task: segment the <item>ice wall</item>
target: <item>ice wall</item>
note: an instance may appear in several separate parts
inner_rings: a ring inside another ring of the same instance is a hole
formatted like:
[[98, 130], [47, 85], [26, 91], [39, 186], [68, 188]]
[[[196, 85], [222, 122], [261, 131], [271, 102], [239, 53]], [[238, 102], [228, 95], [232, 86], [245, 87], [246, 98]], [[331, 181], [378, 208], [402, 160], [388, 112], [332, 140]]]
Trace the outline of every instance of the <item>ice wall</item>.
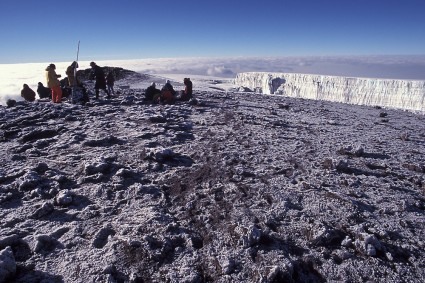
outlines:
[[261, 89], [263, 94], [280, 94], [285, 96], [319, 100], [323, 100], [353, 104], [379, 106], [425, 112], [425, 81], [381, 79], [344, 77], [304, 74], [281, 73], [248, 72], [236, 74], [235, 85], [239, 87], [246, 87], [252, 90]]

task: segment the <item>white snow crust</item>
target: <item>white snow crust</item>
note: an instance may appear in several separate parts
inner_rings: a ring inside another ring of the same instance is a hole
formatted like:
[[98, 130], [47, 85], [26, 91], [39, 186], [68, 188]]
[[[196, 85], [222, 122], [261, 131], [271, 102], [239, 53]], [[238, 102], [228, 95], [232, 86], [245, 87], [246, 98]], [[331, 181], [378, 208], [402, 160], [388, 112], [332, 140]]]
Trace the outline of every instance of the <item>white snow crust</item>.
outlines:
[[250, 88], [248, 89], [260, 91], [265, 94], [280, 94], [289, 97], [323, 100], [360, 105], [365, 105], [387, 107], [423, 112], [425, 111], [425, 81], [409, 80], [398, 80], [367, 78], [361, 78], [317, 75], [307, 74], [280, 73], [254, 72], [238, 73], [235, 80], [235, 86]]

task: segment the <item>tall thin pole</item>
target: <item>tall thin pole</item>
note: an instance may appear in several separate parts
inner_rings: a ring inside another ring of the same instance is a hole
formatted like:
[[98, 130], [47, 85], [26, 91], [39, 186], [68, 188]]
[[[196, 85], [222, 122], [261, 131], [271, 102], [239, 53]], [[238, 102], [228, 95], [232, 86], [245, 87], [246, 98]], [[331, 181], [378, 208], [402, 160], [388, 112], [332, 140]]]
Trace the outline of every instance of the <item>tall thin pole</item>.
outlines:
[[77, 57], [76, 61], [78, 62], [79, 56], [80, 42], [80, 39], [78, 42], [77, 53]]

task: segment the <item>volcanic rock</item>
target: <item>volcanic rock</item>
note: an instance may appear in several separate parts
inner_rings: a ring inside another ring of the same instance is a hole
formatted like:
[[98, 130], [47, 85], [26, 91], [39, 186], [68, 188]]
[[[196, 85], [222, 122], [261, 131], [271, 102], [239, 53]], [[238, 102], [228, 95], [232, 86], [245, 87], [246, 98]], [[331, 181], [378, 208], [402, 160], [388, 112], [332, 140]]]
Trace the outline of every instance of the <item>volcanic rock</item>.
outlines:
[[[85, 105], [40, 103], [24, 103], [12, 108], [0, 107], [0, 142], [2, 146], [0, 173], [0, 282], [162, 282], [417, 282], [424, 278], [425, 194], [425, 150], [423, 146], [425, 123], [422, 115], [400, 110], [384, 109], [390, 119], [383, 123], [379, 108], [258, 94], [195, 90], [197, 104], [179, 101], [174, 105], [152, 104], [144, 100], [143, 90], [126, 88], [116, 97], [94, 101]], [[409, 133], [406, 139], [401, 133]]]

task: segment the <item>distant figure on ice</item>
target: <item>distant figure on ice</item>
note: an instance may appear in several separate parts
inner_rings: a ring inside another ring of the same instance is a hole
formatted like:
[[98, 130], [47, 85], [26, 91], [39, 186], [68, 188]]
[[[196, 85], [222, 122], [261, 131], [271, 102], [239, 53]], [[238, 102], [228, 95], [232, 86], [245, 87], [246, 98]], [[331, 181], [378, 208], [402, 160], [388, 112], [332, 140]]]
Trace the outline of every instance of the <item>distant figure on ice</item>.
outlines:
[[95, 99], [98, 99], [99, 97], [99, 90], [101, 89], [107, 94], [107, 98], [110, 98], [110, 95], [106, 88], [106, 82], [105, 75], [101, 67], [97, 66], [95, 62], [91, 62], [90, 65], [93, 71], [93, 74], [95, 78], [95, 92], [96, 96]]
[[69, 65], [66, 71], [66, 74], [68, 78], [68, 85], [71, 87], [75, 86], [79, 83], [77, 83], [76, 74], [76, 69], [79, 67], [77, 62], [75, 61], [74, 60], [70, 66]]
[[62, 91], [59, 80], [57, 79], [61, 77], [62, 76], [55, 73], [56, 66], [52, 63], [46, 69], [46, 74], [47, 84], [50, 89], [51, 89], [52, 97], [52, 102], [55, 103], [61, 103], [62, 97]]
[[181, 92], [180, 100], [184, 101], [188, 101], [192, 98], [193, 90], [192, 92], [193, 86], [193, 85], [190, 79], [191, 78], [184, 78], [184, 81], [185, 89], [182, 91]]
[[109, 94], [115, 94], [114, 91], [113, 87], [114, 87], [115, 78], [113, 72], [114, 71], [110, 71], [107, 76], [106, 79], [106, 81], [108, 89]]
[[21, 91], [21, 97], [22, 97], [27, 101], [31, 102], [35, 101], [36, 94], [35, 93], [27, 84], [23, 84], [23, 89]]
[[40, 82], [38, 82], [37, 93], [40, 99], [49, 98], [50, 100], [51, 96], [51, 89], [46, 87]]
[[145, 100], [149, 101], [158, 100], [159, 96], [160, 96], [161, 92], [160, 90], [156, 88], [156, 86], [155, 82], [152, 82], [150, 86], [146, 89], [145, 94]]
[[171, 84], [169, 80], [166, 80], [166, 84], [162, 87], [161, 91], [160, 102], [167, 104], [173, 104], [175, 100], [175, 96], [176, 92]]

